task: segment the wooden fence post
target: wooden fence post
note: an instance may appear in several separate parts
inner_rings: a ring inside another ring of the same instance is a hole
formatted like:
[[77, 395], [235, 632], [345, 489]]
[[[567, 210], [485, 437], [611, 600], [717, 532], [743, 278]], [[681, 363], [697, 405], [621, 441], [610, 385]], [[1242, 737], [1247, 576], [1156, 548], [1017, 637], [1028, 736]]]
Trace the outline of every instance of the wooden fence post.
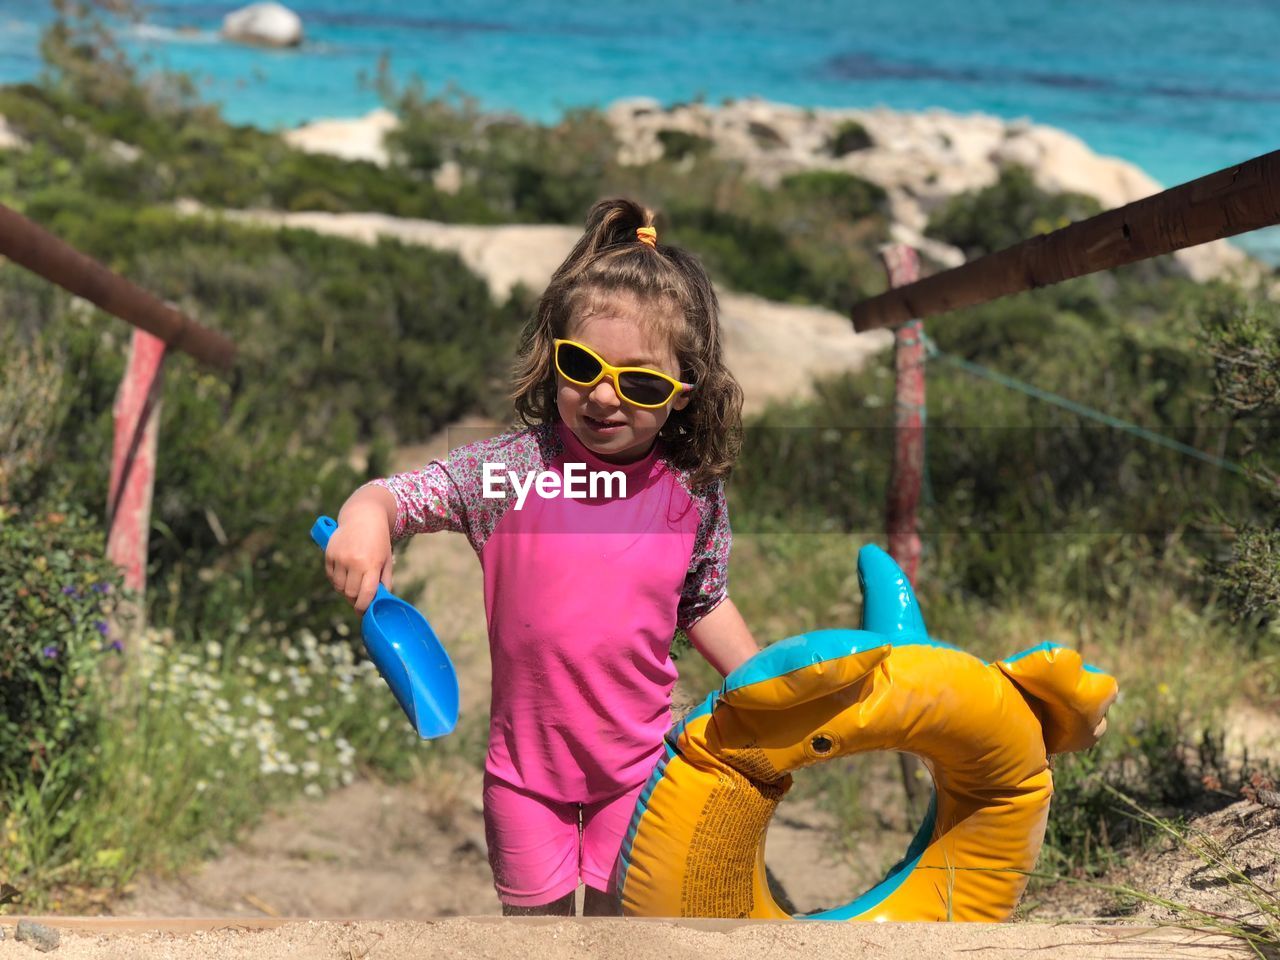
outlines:
[[[921, 546], [918, 530], [917, 509], [923, 480], [926, 406], [925, 379], [925, 353], [921, 320], [912, 320], [895, 329], [895, 411], [894, 452], [886, 499], [886, 524], [888, 551], [912, 585], [916, 583]], [[881, 253], [890, 289], [917, 282], [919, 274], [918, 255], [914, 248], [900, 243], [882, 248]], [[915, 818], [923, 815], [926, 798], [923, 763], [911, 754], [899, 753], [900, 767], [910, 813]]]
[[[894, 452], [887, 495], [886, 526], [889, 553], [914, 585], [920, 556], [917, 511], [924, 471], [924, 433], [926, 412], [925, 363], [922, 320], [912, 320], [895, 329], [895, 418]], [[892, 245], [881, 251], [890, 287], [899, 287], [915, 282], [919, 274], [918, 255], [913, 248], [903, 245]]]
[[163, 340], [135, 327], [131, 341], [128, 364], [113, 407], [114, 435], [107, 515], [108, 524], [107, 555], [124, 573], [125, 586], [137, 594], [137, 609], [130, 611], [134, 619], [135, 636], [140, 635], [145, 612], [146, 563], [150, 525], [149, 521], [155, 472], [161, 393], [162, 367], [166, 346]]

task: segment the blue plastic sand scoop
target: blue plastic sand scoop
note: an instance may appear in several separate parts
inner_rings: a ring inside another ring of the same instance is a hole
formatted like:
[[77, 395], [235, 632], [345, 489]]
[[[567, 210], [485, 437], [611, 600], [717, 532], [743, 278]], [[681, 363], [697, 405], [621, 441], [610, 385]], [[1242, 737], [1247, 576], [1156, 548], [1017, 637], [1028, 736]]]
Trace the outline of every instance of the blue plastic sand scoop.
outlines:
[[[380, 583], [375, 596], [363, 616], [362, 633], [368, 654], [421, 738], [430, 739], [450, 734], [456, 726], [459, 709], [459, 688], [455, 670], [446, 652], [426, 619], [414, 606], [391, 593]], [[336, 521], [326, 515], [317, 519], [311, 530], [312, 539], [324, 550], [337, 527]]]

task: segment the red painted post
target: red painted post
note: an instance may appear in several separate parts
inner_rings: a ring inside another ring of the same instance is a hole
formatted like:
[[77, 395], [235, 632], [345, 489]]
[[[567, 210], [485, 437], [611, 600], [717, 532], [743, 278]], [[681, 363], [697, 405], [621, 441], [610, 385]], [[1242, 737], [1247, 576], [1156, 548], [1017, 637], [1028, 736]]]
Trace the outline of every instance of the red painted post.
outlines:
[[140, 601], [145, 588], [149, 522], [156, 458], [162, 367], [165, 351], [165, 341], [140, 329], [135, 329], [132, 336], [128, 364], [114, 403], [114, 441], [108, 503], [108, 527], [107, 556], [124, 571], [125, 585], [139, 595], [139, 617], [145, 608]]
[[[921, 320], [911, 320], [895, 330], [895, 447], [887, 497], [886, 526], [890, 553], [911, 582], [915, 583], [921, 547], [918, 531], [917, 512], [924, 472], [925, 386], [925, 356]], [[894, 245], [884, 249], [881, 254], [891, 289], [917, 281], [919, 272], [918, 257], [914, 249], [905, 245]]]
[[[886, 502], [886, 524], [889, 552], [912, 584], [916, 583], [921, 547], [918, 531], [917, 510], [923, 480], [925, 436], [925, 355], [921, 320], [910, 320], [895, 330], [895, 444]], [[881, 253], [890, 289], [916, 282], [919, 274], [918, 256], [913, 247], [897, 244], [883, 248]], [[899, 753], [901, 773], [909, 812], [915, 817], [923, 815], [926, 798], [924, 765], [917, 757]]]

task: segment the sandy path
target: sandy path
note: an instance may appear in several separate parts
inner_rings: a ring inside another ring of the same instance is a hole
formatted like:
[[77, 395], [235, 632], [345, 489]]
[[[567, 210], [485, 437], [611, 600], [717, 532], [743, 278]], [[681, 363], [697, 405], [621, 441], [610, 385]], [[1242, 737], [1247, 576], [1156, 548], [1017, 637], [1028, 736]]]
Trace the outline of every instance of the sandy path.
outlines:
[[[435, 960], [524, 957], [533, 960], [575, 960], [600, 957], [652, 956], [682, 960], [753, 960], [847, 956], [884, 958], [957, 957], [978, 953], [984, 960], [1024, 959], [1051, 951], [1055, 960], [1198, 960], [1244, 958], [1251, 954], [1231, 942], [1164, 928], [1025, 925], [875, 924], [716, 921], [495, 919], [460, 918], [435, 922], [306, 920], [267, 925], [146, 924], [142, 929], [102, 920], [79, 922], [51, 918], [64, 931], [58, 955], [69, 960], [239, 960], [359, 960], [363, 958], [431, 958]], [[12, 925], [0, 947], [0, 958], [33, 955], [27, 945], [12, 942]]]

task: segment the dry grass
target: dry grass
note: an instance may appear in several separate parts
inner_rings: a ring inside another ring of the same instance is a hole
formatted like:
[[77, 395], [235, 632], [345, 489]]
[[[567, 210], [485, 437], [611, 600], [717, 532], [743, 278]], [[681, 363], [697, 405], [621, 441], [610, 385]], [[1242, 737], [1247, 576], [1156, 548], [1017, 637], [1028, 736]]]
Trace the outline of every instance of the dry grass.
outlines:
[[62, 359], [54, 350], [38, 341], [32, 345], [5, 343], [0, 338], [0, 349], [7, 354], [0, 381], [0, 502], [8, 500], [46, 459], [53, 439], [66, 412], [66, 405], [62, 392]]

